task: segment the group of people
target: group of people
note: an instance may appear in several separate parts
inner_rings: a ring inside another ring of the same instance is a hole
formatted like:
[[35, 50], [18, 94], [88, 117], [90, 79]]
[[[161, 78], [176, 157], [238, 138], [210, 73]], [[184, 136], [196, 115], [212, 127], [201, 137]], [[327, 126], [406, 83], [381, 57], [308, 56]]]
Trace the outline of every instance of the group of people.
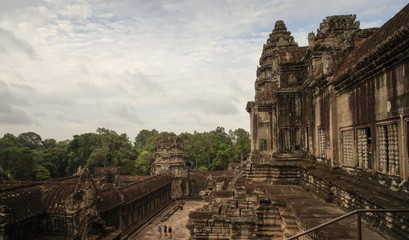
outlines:
[[[172, 228], [171, 226], [167, 226], [166, 223], [163, 228], [164, 236], [167, 237], [168, 235], [169, 232], [169, 237], [172, 238]], [[162, 236], [162, 227], [160, 226], [159, 225], [158, 230], [159, 238], [163, 237]]]

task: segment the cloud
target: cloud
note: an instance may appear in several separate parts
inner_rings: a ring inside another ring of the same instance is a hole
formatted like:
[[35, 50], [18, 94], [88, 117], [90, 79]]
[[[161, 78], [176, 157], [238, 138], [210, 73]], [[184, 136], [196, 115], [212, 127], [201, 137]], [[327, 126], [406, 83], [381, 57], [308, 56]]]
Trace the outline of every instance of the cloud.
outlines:
[[249, 129], [248, 113], [244, 110], [247, 101], [253, 100], [256, 67], [263, 47], [277, 20], [282, 18], [300, 46], [307, 44], [307, 33], [316, 30], [323, 18], [329, 15], [356, 13], [362, 27], [379, 26], [391, 17], [407, 3], [402, 0], [391, 2], [378, 0], [370, 1], [334, 1], [312, 0], [307, 2], [291, 0], [231, 1], [201, 1], [197, 0], [157, 1], [112, 1], [50, 0], [20, 1], [5, 0], [0, 2], [0, 92], [0, 130], [18, 134], [29, 129], [37, 132], [45, 138], [65, 139], [83, 132], [94, 131], [98, 127], [109, 127], [118, 132], [125, 132], [132, 136], [143, 128], [177, 132], [208, 131], [220, 125], [228, 129], [242, 128]]
[[114, 114], [114, 116], [118, 116], [119, 117], [123, 120], [126, 120], [131, 123], [138, 124], [143, 124], [143, 121], [140, 119], [134, 106], [132, 106], [125, 104], [117, 102], [118, 103], [110, 103], [106, 106], [110, 112]]
[[29, 117], [27, 113], [20, 108], [29, 104], [25, 99], [17, 97], [11, 92], [9, 88], [5, 82], [0, 80], [0, 124], [13, 125], [30, 124], [34, 121]]
[[23, 54], [33, 59], [37, 59], [38, 57], [36, 52], [32, 46], [27, 42], [21, 39], [18, 39], [12, 31], [5, 29], [0, 27], [0, 54], [11, 55], [12, 52], [18, 52]]
[[360, 28], [370, 28], [377, 27], [381, 26], [381, 22], [382, 24], [381, 20], [376, 20], [378, 21], [366, 22], [361, 22], [360, 24]]
[[233, 102], [236, 102], [234, 98], [231, 99], [219, 97], [206, 98], [202, 97], [192, 97], [194, 98], [189, 98], [183, 105], [187, 106], [190, 109], [194, 111], [197, 109], [198, 110], [205, 114], [229, 115], [232, 115], [238, 113], [237, 105]]
[[143, 73], [140, 70], [136, 69], [133, 71], [126, 70], [118, 74], [116, 78], [120, 80], [118, 86], [119, 87], [130, 96], [137, 96], [146, 94], [150, 94], [149, 95], [162, 90], [160, 85], [155, 81], [153, 79], [149, 78]]

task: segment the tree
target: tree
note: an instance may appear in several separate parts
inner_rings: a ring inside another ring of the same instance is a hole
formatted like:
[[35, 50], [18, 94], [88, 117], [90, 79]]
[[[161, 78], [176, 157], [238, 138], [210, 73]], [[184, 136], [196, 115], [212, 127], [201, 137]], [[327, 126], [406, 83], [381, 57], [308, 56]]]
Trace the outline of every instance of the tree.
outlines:
[[4, 149], [10, 147], [17, 147], [21, 145], [17, 137], [16, 138], [13, 134], [7, 133], [0, 139], [0, 149]]
[[139, 175], [148, 175], [150, 172], [151, 164], [153, 163], [154, 159], [153, 153], [143, 150], [139, 155], [136, 161], [135, 166], [136, 174]]
[[[172, 132], [159, 132], [154, 130], [141, 130], [135, 138], [135, 145], [130, 142], [127, 134], [119, 134], [112, 130], [104, 128], [97, 128], [96, 133], [86, 133], [78, 135], [74, 135], [72, 140], [67, 140], [58, 142], [54, 139], [45, 139], [43, 142], [41, 136], [33, 132], [22, 133], [17, 137], [9, 133], [0, 138], [0, 165], [12, 179], [21, 180], [44, 180], [72, 175], [80, 167], [88, 166], [92, 170], [97, 167], [119, 167], [121, 174], [149, 174], [151, 165], [154, 160], [155, 147], [157, 138], [162, 137], [173, 137], [177, 135]], [[243, 129], [229, 130], [227, 134], [224, 127], [218, 127], [214, 130], [209, 132], [180, 133], [184, 145], [186, 162], [193, 162], [196, 169], [205, 170], [226, 170], [229, 163], [242, 161], [250, 152], [250, 137], [248, 132]]]
[[219, 139], [222, 143], [229, 144], [231, 145], [232, 141], [229, 135], [225, 132], [225, 128], [223, 127], [218, 126], [214, 131], [219, 137]]
[[216, 156], [212, 162], [209, 168], [209, 169], [214, 170], [226, 170], [230, 162], [234, 162], [234, 152], [232, 146], [225, 143], [221, 143], [218, 147], [219, 147], [217, 152]]
[[153, 129], [151, 131], [144, 129], [142, 130], [141, 130], [135, 138], [135, 145], [138, 149], [142, 149], [145, 145], [148, 139], [159, 134], [159, 133], [157, 130]]
[[245, 130], [241, 128], [239, 128], [234, 131], [234, 151], [236, 155], [237, 162], [242, 161], [247, 157], [251, 150], [250, 138], [250, 134]]
[[55, 148], [57, 145], [57, 141], [54, 139], [45, 139], [43, 142], [43, 147], [46, 148]]
[[199, 133], [195, 131], [193, 134], [188, 133], [184, 133], [180, 134], [184, 145], [185, 157], [187, 161], [190, 161], [195, 163], [196, 168], [199, 168], [201, 166], [208, 166], [210, 163], [212, 155], [211, 151], [213, 143], [213, 138], [212, 134], [207, 132]]
[[42, 162], [37, 162], [37, 164], [39, 164], [48, 170], [52, 178], [58, 178], [66, 176], [66, 172], [65, 171], [68, 165], [68, 157], [64, 146], [60, 145], [56, 145], [58, 146], [54, 148], [47, 148], [43, 149]]
[[27, 133], [23, 133], [18, 136], [18, 139], [21, 144], [32, 149], [35, 149], [41, 147], [43, 144], [41, 136], [36, 133], [32, 132], [25, 132]]
[[91, 154], [87, 160], [87, 166], [91, 171], [97, 167], [107, 167], [107, 154], [108, 150], [106, 148], [98, 147], [94, 149]]
[[87, 161], [95, 147], [100, 144], [99, 142], [100, 140], [97, 134], [93, 133], [87, 133], [79, 135], [74, 135], [74, 139], [68, 144], [67, 148], [68, 158], [68, 162], [67, 171], [68, 175], [71, 175], [77, 171], [78, 167], [82, 166], [83, 167], [87, 165]]
[[199, 171], [208, 171], [208, 168], [206, 166], [202, 166], [197, 169]]
[[4, 149], [0, 150], [0, 163], [5, 172], [10, 174], [11, 178], [17, 180], [33, 180], [33, 172], [35, 165], [35, 163], [32, 150], [26, 147], [9, 147]]
[[35, 174], [35, 180], [40, 181], [45, 181], [51, 179], [50, 173], [47, 169], [40, 165], [37, 165], [35, 168], [34, 172]]

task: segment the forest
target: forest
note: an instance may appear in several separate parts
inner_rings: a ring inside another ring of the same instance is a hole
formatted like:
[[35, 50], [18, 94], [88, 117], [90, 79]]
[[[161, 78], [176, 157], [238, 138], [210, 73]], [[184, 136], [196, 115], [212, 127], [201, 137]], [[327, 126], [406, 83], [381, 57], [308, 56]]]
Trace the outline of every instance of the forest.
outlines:
[[155, 141], [158, 137], [177, 136], [183, 140], [185, 153], [185, 160], [192, 166], [192, 170], [204, 171], [209, 170], [226, 170], [229, 162], [239, 162], [250, 154], [250, 137], [248, 132], [241, 128], [227, 131], [222, 127], [218, 127], [209, 132], [182, 133], [178, 135], [172, 132], [159, 132], [155, 130], [141, 130], [132, 142], [125, 133], [119, 134], [112, 130], [104, 128], [98, 128], [95, 133], [86, 133], [79, 135], [74, 135], [72, 140], [58, 141], [54, 139], [43, 139], [37, 133], [31, 132], [22, 133], [18, 136], [8, 133], [3, 136], [0, 140], [0, 174], [12, 180], [29, 180], [42, 181], [69, 176], [75, 173], [79, 167], [87, 166], [92, 173], [97, 167], [118, 167], [122, 175], [148, 175], [154, 158]]

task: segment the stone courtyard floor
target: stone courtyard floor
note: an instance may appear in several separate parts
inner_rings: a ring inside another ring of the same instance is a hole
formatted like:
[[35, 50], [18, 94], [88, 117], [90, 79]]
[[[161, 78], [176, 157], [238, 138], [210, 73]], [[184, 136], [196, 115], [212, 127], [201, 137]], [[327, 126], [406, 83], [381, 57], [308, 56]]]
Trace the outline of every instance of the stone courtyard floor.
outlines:
[[[130, 239], [139, 240], [156, 240], [158, 239], [187, 240], [190, 238], [190, 234], [189, 230], [185, 226], [189, 219], [189, 212], [197, 209], [202, 207], [207, 202], [198, 200], [189, 200], [184, 203], [183, 210], [178, 210], [165, 221], [161, 221], [163, 217], [172, 212], [177, 205], [179, 205], [180, 201], [176, 201], [167, 208], [163, 213], [158, 216], [141, 230], [137, 234], [133, 235]], [[163, 229], [164, 225], [171, 226], [173, 230], [172, 237], [171, 239], [168, 233], [167, 237], [164, 236]], [[162, 236], [163, 237], [159, 238], [158, 231], [158, 226], [162, 226]]]

